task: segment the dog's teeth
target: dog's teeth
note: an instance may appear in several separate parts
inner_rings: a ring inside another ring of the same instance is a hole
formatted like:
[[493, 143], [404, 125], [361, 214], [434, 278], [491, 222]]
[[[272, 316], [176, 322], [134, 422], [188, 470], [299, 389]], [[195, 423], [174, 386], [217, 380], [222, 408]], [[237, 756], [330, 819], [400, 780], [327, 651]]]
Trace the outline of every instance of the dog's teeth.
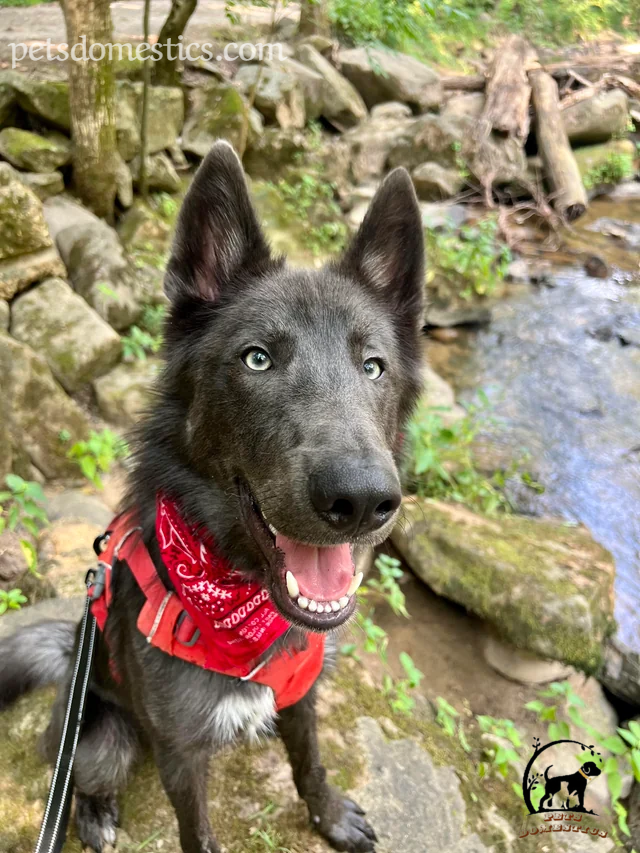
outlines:
[[309, 611], [314, 612], [318, 611], [318, 607], [317, 602], [313, 601], [315, 600], [310, 600], [308, 606]]
[[317, 612], [320, 613], [326, 612], [325, 611], [325, 605], [318, 603], [317, 606]]
[[339, 611], [340, 609], [340, 604], [336, 601], [332, 601], [330, 602], [331, 606], [331, 609], [335, 612]]
[[273, 525], [269, 524], [268, 525], [269, 529], [271, 533], [275, 536], [277, 535], [277, 531]]
[[308, 607], [310, 603], [309, 600], [305, 597], [304, 596], [300, 596], [297, 602], [299, 607], [303, 609], [309, 608]]
[[349, 603], [349, 599], [350, 600], [348, 596], [344, 596], [339, 599], [338, 605], [339, 604], [340, 609], [342, 609], [346, 608]]
[[287, 571], [286, 576], [286, 583], [288, 591], [290, 596], [295, 599], [299, 596], [300, 592], [298, 583], [294, 575], [289, 571]]
[[347, 596], [353, 595], [358, 589], [362, 582], [363, 578], [363, 572], [358, 572], [353, 578], [351, 582], [347, 592]]

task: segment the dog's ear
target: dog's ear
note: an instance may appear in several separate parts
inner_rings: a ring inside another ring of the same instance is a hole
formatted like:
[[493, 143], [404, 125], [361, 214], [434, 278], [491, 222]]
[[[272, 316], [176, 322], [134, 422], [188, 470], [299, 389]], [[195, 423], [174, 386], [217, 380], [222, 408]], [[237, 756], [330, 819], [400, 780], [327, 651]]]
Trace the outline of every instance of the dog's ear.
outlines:
[[374, 290], [389, 301], [395, 309], [403, 314], [421, 318], [424, 286], [424, 240], [422, 220], [415, 192], [410, 178], [405, 168], [397, 168], [389, 174], [375, 195], [360, 228], [338, 265], [343, 271], [363, 280]]
[[174, 302], [190, 297], [215, 302], [226, 284], [245, 267], [257, 268], [269, 258], [269, 247], [263, 235], [250, 200], [241, 162], [229, 143], [220, 140], [211, 149], [199, 168], [187, 193], [178, 219], [172, 252], [167, 268], [164, 284], [165, 293]]

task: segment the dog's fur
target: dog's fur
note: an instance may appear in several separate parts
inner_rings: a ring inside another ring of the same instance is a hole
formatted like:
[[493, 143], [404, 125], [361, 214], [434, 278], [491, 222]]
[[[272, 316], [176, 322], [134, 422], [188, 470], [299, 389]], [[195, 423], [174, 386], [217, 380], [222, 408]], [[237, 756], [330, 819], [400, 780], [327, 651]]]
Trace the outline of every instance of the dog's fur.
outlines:
[[[343, 465], [365, 479], [370, 471], [397, 490], [398, 435], [419, 391], [421, 357], [420, 334], [424, 269], [422, 224], [408, 174], [398, 169], [385, 180], [347, 253], [319, 271], [293, 270], [271, 255], [250, 202], [241, 166], [229, 144], [217, 143], [203, 162], [184, 201], [165, 281], [172, 308], [165, 329], [166, 367], [158, 384], [156, 403], [140, 430], [127, 507], [138, 510], [145, 543], [166, 586], [171, 586], [155, 540], [155, 496], [159, 490], [176, 497], [187, 520], [210, 530], [223, 554], [241, 570], [268, 583], [275, 604], [291, 622], [291, 602], [276, 579], [259, 530], [252, 529], [240, 481], [272, 525], [288, 537], [317, 545], [377, 543], [387, 535], [398, 513], [395, 507], [378, 529], [340, 533], [314, 508], [308, 492], [311, 474], [327, 465]], [[83, 843], [99, 852], [114, 839], [118, 816], [116, 797], [144, 741], [152, 747], [162, 781], [176, 812], [183, 853], [220, 853], [207, 814], [206, 782], [210, 757], [218, 745], [242, 733], [262, 733], [274, 725], [285, 742], [299, 795], [307, 802], [314, 828], [341, 851], [373, 851], [375, 835], [358, 806], [328, 786], [316, 743], [315, 688], [301, 702], [275, 716], [272, 690], [189, 665], [148, 645], [135, 624], [144, 599], [126, 564], [115, 564], [113, 598], [105, 631], [109, 649], [100, 636], [85, 723], [77, 753], [75, 774], [77, 831]], [[28, 629], [0, 643], [0, 707], [37, 685], [58, 680], [60, 687], [44, 742], [47, 759], [55, 759], [68, 692], [75, 626], [60, 621]], [[241, 363], [241, 353], [256, 344], [268, 349], [276, 367], [267, 374], [252, 373]], [[384, 362], [384, 375], [374, 383], [362, 373], [363, 360], [374, 356]], [[309, 624], [297, 619], [285, 644], [302, 645]], [[113, 682], [107, 661], [110, 652], [122, 682]]]
[[581, 768], [582, 774], [579, 770], [570, 775], [549, 777], [549, 771], [553, 765], [548, 766], [544, 772], [545, 782], [545, 791], [539, 806], [540, 810], [552, 807], [553, 797], [561, 791], [564, 782], [567, 786], [567, 797], [578, 797], [578, 810], [584, 811], [584, 799], [588, 780], [600, 775], [601, 771], [594, 762], [588, 761]]

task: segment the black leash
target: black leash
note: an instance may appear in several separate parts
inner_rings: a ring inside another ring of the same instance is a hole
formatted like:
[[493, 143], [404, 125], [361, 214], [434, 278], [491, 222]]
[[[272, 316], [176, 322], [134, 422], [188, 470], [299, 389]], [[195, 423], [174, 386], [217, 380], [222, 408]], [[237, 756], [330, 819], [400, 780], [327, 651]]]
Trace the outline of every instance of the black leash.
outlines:
[[[80, 626], [79, 642], [58, 754], [42, 824], [36, 847], [34, 853], [61, 853], [65, 841], [73, 790], [73, 767], [85, 709], [93, 660], [96, 630], [96, 621], [90, 612], [91, 598], [87, 596], [84, 613]], [[95, 574], [94, 570], [89, 570], [86, 577], [87, 589], [92, 585]]]

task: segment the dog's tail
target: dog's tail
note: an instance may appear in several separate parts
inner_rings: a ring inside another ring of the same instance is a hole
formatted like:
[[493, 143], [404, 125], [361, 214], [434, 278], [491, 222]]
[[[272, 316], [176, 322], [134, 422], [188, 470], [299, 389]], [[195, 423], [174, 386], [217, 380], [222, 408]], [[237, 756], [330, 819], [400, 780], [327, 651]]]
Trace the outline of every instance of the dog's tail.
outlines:
[[548, 775], [550, 770], [553, 765], [550, 765], [545, 769], [544, 774], [545, 782], [548, 782]]
[[37, 688], [61, 681], [67, 673], [74, 647], [76, 623], [68, 621], [47, 621], [24, 628], [11, 635], [0, 640], [0, 710], [8, 706], [23, 694]]

